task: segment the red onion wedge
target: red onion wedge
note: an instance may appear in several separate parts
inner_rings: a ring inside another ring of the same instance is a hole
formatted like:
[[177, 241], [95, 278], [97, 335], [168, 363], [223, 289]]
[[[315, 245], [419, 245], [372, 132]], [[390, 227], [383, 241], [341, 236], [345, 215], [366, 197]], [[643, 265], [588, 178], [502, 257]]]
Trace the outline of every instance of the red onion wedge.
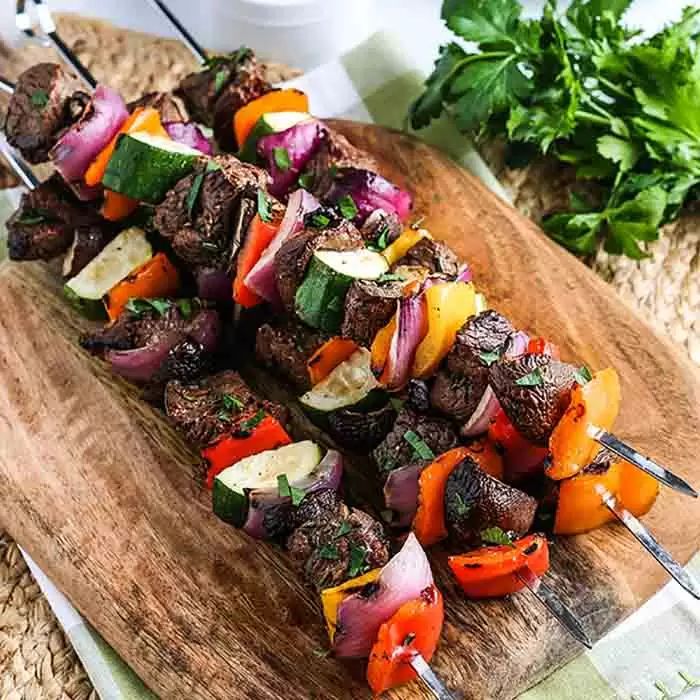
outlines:
[[363, 658], [368, 656], [377, 637], [380, 626], [390, 618], [403, 604], [420, 596], [421, 591], [434, 583], [429, 562], [423, 549], [413, 533], [410, 533], [401, 549], [383, 568], [377, 581], [344, 599], [338, 609], [336, 630], [333, 642], [333, 649], [337, 657], [346, 658]]
[[196, 314], [191, 320], [186, 330], [186, 334], [197, 342], [201, 344], [205, 352], [209, 353], [213, 353], [217, 348], [221, 332], [221, 321], [218, 312], [212, 309], [203, 309]]
[[417, 507], [419, 488], [419, 477], [424, 468], [423, 464], [415, 463], [392, 470], [387, 477], [383, 490], [386, 507], [397, 517], [390, 524], [396, 527], [408, 527], [413, 520]]
[[274, 259], [277, 252], [284, 242], [303, 228], [305, 216], [321, 206], [315, 197], [305, 190], [299, 189], [290, 195], [284, 217], [276, 234], [260, 258], [247, 275], [244, 281], [245, 285], [251, 290], [267, 301], [276, 304], [281, 304], [276, 282]]
[[[266, 539], [270, 537], [265, 520], [267, 514], [274, 510], [279, 511], [274, 515], [279, 518], [284, 516], [282, 509], [289, 509], [293, 508], [290, 497], [280, 497], [277, 489], [253, 489], [245, 492], [248, 499], [248, 513], [242, 528], [249, 535], [257, 539]], [[316, 468], [303, 479], [289, 485], [304, 491], [307, 494], [325, 490], [337, 491], [341, 483], [343, 471], [343, 457], [338, 451], [329, 450]]]
[[50, 155], [57, 170], [68, 183], [81, 179], [89, 166], [95, 158], [113, 138], [129, 115], [123, 99], [117, 92], [106, 86], [98, 85], [94, 93], [90, 104], [79, 121], [63, 134], [51, 150]]
[[295, 185], [304, 168], [318, 150], [327, 134], [327, 129], [320, 120], [311, 119], [299, 123], [283, 131], [265, 136], [259, 140], [257, 147], [258, 154], [265, 160], [267, 170], [271, 179], [269, 190], [271, 194], [278, 198], [283, 198]]
[[468, 264], [464, 264], [460, 269], [454, 281], [459, 282], [470, 283], [473, 279], [473, 274], [471, 269]]
[[204, 154], [209, 156], [213, 155], [213, 149], [211, 144], [197, 124], [193, 122], [167, 122], [163, 124], [166, 131], [172, 140], [198, 150]]
[[509, 342], [506, 347], [504, 354], [508, 359], [514, 359], [526, 353], [530, 338], [528, 334], [523, 331], [518, 331], [512, 335]]
[[484, 392], [480, 401], [469, 420], [463, 425], [460, 432], [463, 437], [471, 438], [482, 434], [487, 431], [492, 420], [496, 415], [500, 407], [498, 399], [489, 385]]
[[199, 298], [211, 301], [223, 302], [227, 302], [231, 300], [232, 292], [232, 279], [225, 271], [211, 268], [202, 268], [196, 273], [197, 293]]

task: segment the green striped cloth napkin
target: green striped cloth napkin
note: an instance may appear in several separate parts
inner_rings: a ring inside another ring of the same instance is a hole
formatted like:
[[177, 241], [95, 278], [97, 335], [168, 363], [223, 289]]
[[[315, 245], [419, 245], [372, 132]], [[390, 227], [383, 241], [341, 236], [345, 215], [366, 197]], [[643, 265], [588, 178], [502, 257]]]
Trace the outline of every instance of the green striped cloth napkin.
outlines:
[[[692, 599], [671, 582], [641, 608], [587, 652], [520, 696], [520, 700], [667, 700], [671, 698], [700, 698], [700, 603]], [[310, 94], [313, 112], [320, 117], [339, 117], [372, 122], [395, 128], [403, 128], [408, 105], [420, 91], [423, 77], [410, 63], [411, 51], [390, 34], [378, 33], [337, 61], [322, 66], [292, 82]], [[102, 700], [143, 700], [155, 697], [80, 615], [27, 555], [28, 564], [77, 652]], [[470, 144], [447, 119], [442, 119], [418, 134], [420, 138], [443, 149], [505, 199], [505, 192]], [[0, 220], [5, 221], [11, 210], [9, 197], [5, 195], [0, 207]], [[700, 578], [700, 554], [689, 565], [689, 569]]]

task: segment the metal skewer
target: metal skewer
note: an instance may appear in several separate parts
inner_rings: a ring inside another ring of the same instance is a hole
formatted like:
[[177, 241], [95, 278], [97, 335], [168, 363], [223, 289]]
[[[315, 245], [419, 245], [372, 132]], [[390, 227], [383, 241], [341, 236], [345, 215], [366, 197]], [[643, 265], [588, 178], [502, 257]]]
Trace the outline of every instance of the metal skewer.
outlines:
[[164, 16], [179, 35], [181, 40], [200, 63], [203, 65], [208, 61], [208, 54], [199, 44], [166, 5], [162, 0], [147, 0], [151, 5]]
[[0, 76], [0, 90], [8, 94], [13, 94], [15, 89], [15, 84], [10, 81]]
[[518, 579], [525, 585], [539, 602], [552, 614], [571, 636], [588, 649], [592, 649], [592, 644], [582, 624], [578, 618], [561, 600], [556, 593], [543, 582], [543, 581], [527, 567], [517, 572]]
[[428, 689], [437, 700], [456, 700], [456, 697], [448, 690], [430, 667], [421, 654], [416, 652], [411, 658], [409, 663], [427, 689]]
[[603, 486], [599, 484], [596, 489], [604, 503], [619, 520], [634, 536], [642, 545], [661, 565], [669, 573], [673, 579], [694, 597], [700, 600], [700, 585], [670, 554], [635, 516], [619, 504], [615, 496]]
[[25, 186], [30, 190], [34, 190], [39, 186], [40, 182], [32, 170], [26, 163], [12, 148], [8, 143], [4, 134], [0, 131], [0, 153]]
[[[55, 24], [45, 0], [33, 0], [42, 32], [57, 51], [63, 60], [71, 66], [82, 80], [92, 89], [96, 88], [97, 82], [90, 72], [61, 38], [57, 32]], [[26, 0], [17, 0], [16, 7], [16, 26], [27, 36], [31, 38], [38, 38], [32, 27], [31, 19], [26, 9]]]
[[603, 429], [593, 426], [588, 426], [587, 432], [590, 437], [608, 449], [667, 486], [686, 495], [697, 498], [699, 493], [684, 480], [655, 462], [639, 453], [631, 447]]

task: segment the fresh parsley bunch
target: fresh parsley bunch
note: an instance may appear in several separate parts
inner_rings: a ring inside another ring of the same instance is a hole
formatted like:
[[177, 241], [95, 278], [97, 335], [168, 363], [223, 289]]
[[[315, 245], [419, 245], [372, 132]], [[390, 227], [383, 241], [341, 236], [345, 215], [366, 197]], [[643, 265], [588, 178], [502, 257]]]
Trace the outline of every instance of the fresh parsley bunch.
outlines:
[[578, 178], [593, 181], [595, 196], [572, 195], [569, 210], [549, 217], [544, 223], [545, 231], [569, 249], [581, 255], [593, 254], [599, 240], [604, 239], [606, 251], [639, 259], [646, 255], [643, 244], [658, 238], [658, 226], [675, 218], [683, 205], [696, 193], [700, 177], [700, 8], [686, 8], [681, 20], [642, 42], [637, 31], [624, 27], [620, 20], [632, 0], [575, 0], [564, 14], [557, 10], [556, 0], [548, 0], [539, 20], [523, 20], [518, 0], [443, 0], [442, 17], [453, 32], [476, 48], [453, 42], [443, 46], [423, 93], [411, 107], [410, 118], [414, 128], [422, 128], [444, 111], [451, 113], [460, 129], [479, 139], [505, 136], [509, 142], [511, 162], [545, 152], [574, 167]]

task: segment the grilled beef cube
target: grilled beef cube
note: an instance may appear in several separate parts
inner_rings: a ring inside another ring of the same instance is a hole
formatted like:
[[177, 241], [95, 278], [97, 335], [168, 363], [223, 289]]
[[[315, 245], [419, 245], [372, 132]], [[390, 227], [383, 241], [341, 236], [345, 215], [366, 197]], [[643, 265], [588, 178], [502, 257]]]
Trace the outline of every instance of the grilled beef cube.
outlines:
[[334, 250], [339, 251], [356, 250], [363, 247], [363, 241], [358, 230], [351, 222], [344, 220], [339, 223], [338, 227], [322, 229], [308, 228], [284, 242], [275, 255], [275, 272], [278, 291], [285, 307], [290, 313], [294, 313], [294, 308], [296, 291], [303, 281], [308, 265], [316, 250]]
[[[255, 200], [258, 190], [265, 188], [266, 174], [255, 166], [241, 162], [232, 156], [220, 156], [214, 159], [221, 168], [209, 171], [203, 162], [195, 171], [179, 181], [168, 193], [163, 202], [155, 208], [154, 226], [164, 238], [169, 240], [176, 255], [187, 264], [218, 269], [229, 269], [242, 242], [242, 237], [255, 211]], [[189, 206], [192, 189], [201, 180], [201, 184], [193, 207]]]
[[239, 375], [234, 371], [226, 370], [193, 382], [185, 382], [178, 380], [169, 381], [165, 389], [165, 411], [170, 419], [191, 445], [201, 448], [207, 445], [224, 433], [235, 431], [237, 425], [253, 416], [260, 410], [272, 415], [282, 423], [286, 422], [287, 410], [281, 405], [258, 399]]
[[25, 159], [32, 163], [41, 163], [49, 160], [49, 152], [64, 129], [80, 118], [90, 99], [88, 95], [82, 91], [82, 84], [75, 76], [66, 72], [60, 65], [53, 63], [40, 63], [31, 67], [19, 76], [14, 93], [10, 99], [5, 120], [4, 129], [9, 143], [20, 151]]
[[416, 379], [410, 379], [406, 388], [406, 406], [416, 413], [425, 414], [431, 410], [430, 391], [427, 382]]
[[471, 458], [467, 457], [452, 471], [447, 481], [445, 491], [445, 515], [449, 533], [459, 542], [475, 547], [482, 544], [482, 533], [489, 528], [495, 527], [512, 534], [516, 538], [525, 535], [532, 526], [538, 501], [523, 492], [498, 480], [484, 472]]
[[398, 282], [391, 282], [383, 283], [365, 280], [355, 280], [351, 285], [346, 296], [344, 317], [341, 329], [341, 334], [354, 340], [359, 344], [369, 348], [380, 329], [386, 325], [395, 314], [398, 302], [402, 296], [402, 284]]
[[328, 424], [329, 432], [343, 448], [365, 453], [374, 448], [383, 441], [391, 429], [396, 419], [396, 411], [390, 402], [384, 406], [369, 412], [361, 412], [348, 409], [340, 409], [332, 411], [328, 414]]
[[23, 193], [18, 210], [7, 221], [9, 257], [14, 260], [49, 260], [67, 251], [71, 245], [76, 227], [97, 225], [106, 226], [93, 207], [80, 203], [64, 184], [57, 174], [42, 183], [35, 190]]
[[287, 537], [295, 530], [305, 523], [312, 520], [318, 522], [337, 517], [342, 503], [336, 491], [327, 489], [307, 494], [296, 508], [289, 508], [288, 503], [268, 509], [265, 514], [264, 521], [265, 528], [270, 537], [274, 538]]
[[396, 212], [388, 212], [382, 209], [377, 209], [371, 213], [362, 225], [360, 232], [365, 240], [374, 242], [383, 237], [387, 244], [393, 242], [403, 232], [403, 225]]
[[256, 356], [263, 364], [285, 379], [293, 384], [301, 390], [306, 391], [311, 387], [307, 366], [308, 360], [319, 347], [326, 341], [327, 337], [297, 322], [292, 321], [280, 326], [272, 326], [266, 323], [258, 329], [256, 337]]
[[415, 266], [426, 268], [432, 273], [442, 273], [452, 278], [459, 274], [460, 262], [456, 255], [445, 243], [429, 238], [424, 238], [409, 250], [401, 260], [400, 265]]
[[384, 566], [390, 558], [389, 543], [382, 525], [364, 512], [339, 502], [336, 511], [323, 509], [318, 518], [312, 518], [299, 526], [287, 540], [287, 546], [292, 560], [303, 573], [308, 583], [318, 591], [335, 586], [375, 568]]
[[504, 411], [516, 429], [527, 439], [536, 444], [545, 446], [553, 430], [565, 412], [570, 402], [570, 395], [575, 382], [575, 368], [570, 365], [556, 360], [548, 355], [526, 354], [512, 360], [504, 360], [492, 365], [489, 372], [491, 385]]
[[489, 359], [483, 357], [488, 354], [502, 353], [514, 330], [510, 322], [496, 311], [489, 310], [467, 320], [460, 330], [442, 368], [437, 372], [431, 391], [431, 402], [436, 409], [460, 422], [467, 421], [477, 407], [489, 383]]
[[128, 103], [127, 108], [130, 114], [137, 108], [145, 108], [150, 107], [155, 109], [160, 113], [162, 123], [175, 122], [182, 122], [187, 121], [184, 111], [173, 94], [168, 92], [151, 92], [144, 95], [138, 99]]
[[372, 457], [381, 474], [385, 475], [390, 471], [415, 461], [417, 455], [412, 445], [406, 438], [406, 433], [411, 431], [421, 439], [433, 453], [436, 457], [458, 445], [458, 437], [451, 422], [445, 419], [417, 414], [405, 407], [400, 412], [392, 429], [381, 444], [373, 450]]

